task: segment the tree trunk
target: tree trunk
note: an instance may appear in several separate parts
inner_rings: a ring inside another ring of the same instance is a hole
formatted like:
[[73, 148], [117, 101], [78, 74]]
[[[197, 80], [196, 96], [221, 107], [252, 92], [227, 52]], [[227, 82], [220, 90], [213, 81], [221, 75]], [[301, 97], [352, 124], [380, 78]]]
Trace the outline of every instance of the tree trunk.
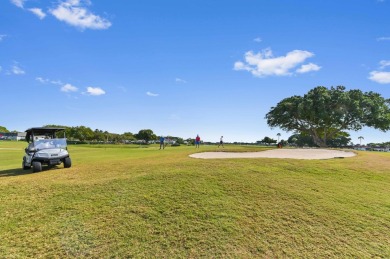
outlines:
[[322, 148], [326, 148], [327, 146], [326, 141], [326, 137], [325, 139], [321, 139], [318, 135], [316, 131], [317, 130], [311, 130], [310, 133], [311, 137], [312, 136], [314, 143], [318, 145], [318, 146]]
[[312, 135], [313, 140], [315, 144], [316, 144], [320, 147], [322, 148], [326, 148], [327, 146], [326, 142], [325, 142], [320, 138], [317, 136]]

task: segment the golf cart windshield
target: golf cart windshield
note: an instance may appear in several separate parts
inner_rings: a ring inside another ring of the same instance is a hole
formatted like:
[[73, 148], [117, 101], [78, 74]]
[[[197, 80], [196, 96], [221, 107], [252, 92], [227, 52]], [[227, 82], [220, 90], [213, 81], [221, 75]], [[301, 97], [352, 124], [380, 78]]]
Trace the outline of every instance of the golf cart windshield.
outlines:
[[53, 139], [43, 139], [35, 140], [33, 143], [34, 146], [36, 150], [51, 149], [56, 148], [60, 148], [65, 149], [67, 145], [66, 139], [64, 138], [59, 139], [55, 138]]

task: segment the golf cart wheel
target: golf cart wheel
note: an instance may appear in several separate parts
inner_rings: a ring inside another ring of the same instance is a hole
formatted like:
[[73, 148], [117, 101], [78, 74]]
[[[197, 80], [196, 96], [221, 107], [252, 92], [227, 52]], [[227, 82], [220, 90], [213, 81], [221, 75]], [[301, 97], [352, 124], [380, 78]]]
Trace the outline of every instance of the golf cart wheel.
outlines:
[[31, 168], [31, 166], [26, 166], [25, 163], [25, 159], [23, 159], [22, 166], [23, 170], [27, 170]]
[[42, 171], [42, 166], [41, 162], [37, 161], [34, 161], [32, 164], [33, 168], [33, 172], [38, 172]]
[[71, 161], [70, 157], [66, 157], [63, 162], [64, 164], [64, 168], [70, 168], [71, 166]]

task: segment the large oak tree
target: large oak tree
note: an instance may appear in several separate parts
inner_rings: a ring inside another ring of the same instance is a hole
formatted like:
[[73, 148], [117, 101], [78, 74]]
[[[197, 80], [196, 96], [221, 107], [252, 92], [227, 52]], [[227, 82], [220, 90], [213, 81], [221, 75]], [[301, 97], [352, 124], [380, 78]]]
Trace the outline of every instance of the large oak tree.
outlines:
[[331, 87], [330, 89], [322, 86], [318, 86], [303, 96], [294, 96], [286, 98], [281, 101], [266, 114], [267, 123], [271, 127], [279, 127], [284, 130], [310, 135], [313, 139], [314, 143], [321, 147], [326, 147], [327, 140], [337, 137], [343, 134], [348, 130], [358, 131], [364, 127], [372, 127], [379, 130], [386, 131], [390, 129], [390, 99], [383, 98], [380, 94], [372, 92], [363, 92], [360, 90], [352, 90], [346, 91], [344, 86]]

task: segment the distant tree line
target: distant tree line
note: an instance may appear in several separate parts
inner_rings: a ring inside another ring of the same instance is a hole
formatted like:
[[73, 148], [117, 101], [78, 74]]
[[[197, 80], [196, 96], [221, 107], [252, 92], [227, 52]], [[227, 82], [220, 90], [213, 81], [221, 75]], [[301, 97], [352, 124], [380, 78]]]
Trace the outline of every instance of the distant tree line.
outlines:
[[[145, 144], [157, 142], [159, 138], [151, 129], [143, 129], [136, 133], [126, 132], [122, 134], [112, 133], [98, 129], [92, 130], [91, 128], [84, 126], [79, 126], [73, 127], [58, 125], [46, 125], [43, 127], [58, 127], [65, 128], [65, 133], [68, 141], [101, 143], [143, 143]], [[278, 142], [284, 146], [288, 145], [301, 147], [305, 146], [312, 147], [318, 147], [318, 146], [310, 135], [303, 133], [298, 133], [289, 136], [287, 140], [282, 139]], [[326, 145], [329, 147], [344, 147], [350, 145], [351, 139], [348, 133], [343, 132], [332, 138], [326, 139]], [[184, 139], [180, 137], [170, 136], [164, 136], [167, 143], [168, 142], [182, 144], [194, 144], [195, 140], [192, 138]], [[267, 136], [256, 142], [257, 144], [270, 145], [276, 145], [278, 141], [270, 137]], [[390, 142], [386, 142], [382, 143], [374, 143], [366, 144], [369, 146], [378, 146], [385, 147], [390, 146]], [[0, 126], [0, 132], [6, 133], [13, 132], [18, 132], [16, 131], [9, 131], [5, 126]], [[60, 132], [59, 134], [64, 134]]]
[[[60, 125], [49, 124], [42, 127], [53, 127], [64, 128], [66, 137], [69, 141], [82, 142], [105, 143], [139, 143], [144, 144], [153, 143], [159, 140], [159, 136], [158, 136], [150, 129], [144, 129], [140, 130], [136, 133], [126, 132], [122, 134], [113, 133], [105, 131], [98, 129], [92, 130], [91, 128], [84, 126], [78, 126], [72, 127], [68, 126]], [[176, 143], [177, 144], [194, 144], [195, 139], [189, 138], [185, 140], [180, 137], [173, 136], [167, 135], [169, 136], [164, 136], [166, 142], [170, 144]], [[11, 132], [4, 126], [0, 126], [0, 132], [7, 133]], [[64, 134], [63, 132], [58, 132], [59, 137]], [[18, 131], [11, 131], [16, 132]]]
[[[64, 128], [66, 137], [69, 141], [84, 142], [109, 143], [145, 143], [143, 144], [153, 143], [160, 138], [150, 129], [144, 129], [140, 130], [136, 133], [126, 132], [122, 134], [113, 133], [105, 131], [98, 129], [92, 130], [91, 128], [84, 126], [77, 126], [73, 127], [60, 125], [49, 124], [42, 127], [53, 127]], [[189, 143], [190, 144], [194, 142], [194, 139], [188, 138], [190, 139], [184, 140], [183, 138], [174, 136], [164, 136], [166, 141], [170, 144], [174, 143], [181, 144]], [[0, 132], [5, 133], [14, 132], [18, 131], [9, 131], [5, 126], [0, 126]], [[58, 132], [59, 137], [64, 134], [63, 132]]]
[[[89, 142], [108, 143], [134, 143], [134, 142], [147, 144], [149, 143], [153, 143], [158, 140], [158, 136], [150, 129], [143, 129], [136, 133], [126, 132], [122, 134], [112, 133], [98, 129], [92, 130], [91, 128], [84, 126], [79, 126], [73, 127], [58, 125], [46, 125], [43, 127], [58, 127], [65, 128], [65, 133], [68, 140], [73, 141]], [[168, 138], [173, 141], [180, 143], [184, 142], [182, 138], [178, 137], [171, 136], [167, 137]]]
[[[316, 144], [311, 136], [306, 134], [294, 134], [289, 136], [287, 140], [282, 139], [278, 142], [284, 146], [289, 145], [289, 146], [306, 147], [320, 147]], [[351, 141], [350, 135], [344, 132], [343, 134], [333, 138], [327, 139], [326, 143], [328, 147], [335, 147], [333, 148], [345, 147], [355, 145]], [[277, 140], [267, 136], [260, 140], [255, 143], [262, 145], [277, 145]], [[384, 142], [382, 143], [368, 143], [367, 146], [372, 147], [390, 147], [390, 142]]]

